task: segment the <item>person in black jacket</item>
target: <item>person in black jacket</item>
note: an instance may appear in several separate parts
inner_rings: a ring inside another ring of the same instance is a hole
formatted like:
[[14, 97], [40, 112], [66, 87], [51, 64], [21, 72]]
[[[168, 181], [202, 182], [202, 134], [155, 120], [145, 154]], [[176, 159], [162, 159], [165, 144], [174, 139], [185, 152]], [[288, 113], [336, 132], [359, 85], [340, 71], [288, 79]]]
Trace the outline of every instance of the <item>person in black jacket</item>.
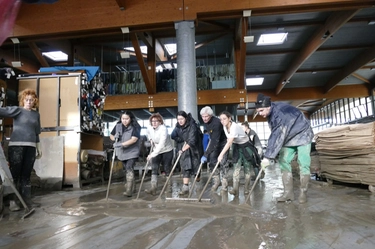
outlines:
[[[211, 173], [218, 161], [217, 160], [218, 156], [224, 147], [227, 141], [222, 125], [219, 118], [215, 117], [213, 111], [210, 106], [206, 106], [201, 109], [200, 114], [204, 123], [205, 123], [205, 128], [210, 136], [210, 140], [209, 144], [201, 158], [201, 163], [209, 162], [208, 163]], [[224, 155], [224, 159], [220, 162], [218, 170], [215, 171], [212, 177], [213, 183], [211, 190], [216, 191], [220, 184], [220, 175], [221, 177], [222, 191], [227, 191], [228, 181], [227, 173], [228, 171], [228, 165], [227, 160], [228, 156], [228, 152]]]
[[177, 121], [176, 126], [172, 132], [171, 137], [174, 140], [179, 144], [184, 143], [179, 152], [181, 155], [180, 160], [180, 164], [183, 171], [183, 185], [179, 194], [181, 195], [185, 195], [189, 193], [189, 183], [190, 177], [195, 175], [198, 169], [200, 159], [203, 154], [202, 133], [198, 126], [196, 122], [193, 118], [190, 113], [188, 114], [184, 111], [179, 111], [177, 114]]

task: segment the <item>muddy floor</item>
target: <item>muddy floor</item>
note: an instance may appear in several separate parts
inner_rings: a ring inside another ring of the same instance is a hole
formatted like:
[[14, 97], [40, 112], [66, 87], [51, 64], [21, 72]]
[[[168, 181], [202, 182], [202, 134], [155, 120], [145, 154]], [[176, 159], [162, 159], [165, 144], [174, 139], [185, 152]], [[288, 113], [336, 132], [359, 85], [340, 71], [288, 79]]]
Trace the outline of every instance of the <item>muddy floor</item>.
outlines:
[[[214, 194], [210, 190], [210, 184], [202, 196], [201, 202], [195, 201], [200, 195], [209, 175], [204, 173], [201, 182], [196, 185], [191, 196], [194, 200], [178, 200], [178, 192], [183, 179], [177, 174], [172, 177], [172, 189], [162, 197], [146, 195], [143, 190], [150, 186], [149, 179], [145, 180], [138, 199], [139, 180], [133, 198], [123, 197], [124, 188], [121, 182], [111, 184], [108, 201], [106, 198], [107, 185], [87, 187], [83, 190], [67, 190], [37, 195], [34, 200], [42, 203], [42, 207], [36, 209], [34, 213], [27, 218], [21, 219], [24, 211], [10, 213], [6, 207], [0, 222], [0, 248], [113, 248], [180, 248], [263, 248], [303, 248], [335, 248], [340, 249], [351, 248], [375, 248], [375, 195], [364, 186], [336, 184], [331, 185], [312, 179], [309, 186], [307, 204], [298, 204], [299, 184], [296, 176], [294, 183], [295, 201], [287, 203], [277, 203], [275, 198], [282, 194], [282, 184], [278, 166], [266, 169], [266, 176], [256, 185], [248, 203], [246, 203], [242, 184], [240, 188], [240, 196], [235, 198], [227, 192], [220, 192], [221, 186]], [[166, 179], [160, 177], [158, 195]]]

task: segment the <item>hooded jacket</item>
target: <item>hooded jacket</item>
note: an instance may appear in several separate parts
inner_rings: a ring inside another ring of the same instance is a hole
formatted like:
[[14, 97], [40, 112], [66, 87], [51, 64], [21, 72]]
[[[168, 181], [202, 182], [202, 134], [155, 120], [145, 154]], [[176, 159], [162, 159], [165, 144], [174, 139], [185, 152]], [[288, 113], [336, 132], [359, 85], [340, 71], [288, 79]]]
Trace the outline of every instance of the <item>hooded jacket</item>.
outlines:
[[172, 139], [179, 143], [185, 142], [191, 147], [183, 153], [180, 158], [180, 163], [181, 167], [185, 170], [194, 170], [194, 172], [197, 170], [200, 163], [200, 159], [203, 154], [202, 133], [197, 125], [197, 124], [190, 114], [188, 114], [185, 125], [181, 126], [177, 122], [175, 127], [171, 135]]
[[282, 147], [287, 147], [302, 146], [311, 143], [314, 135], [311, 127], [309, 122], [301, 111], [294, 107], [290, 105], [283, 103], [271, 103], [270, 113], [268, 117], [268, 123], [271, 130], [271, 134], [269, 138], [267, 148], [265, 154], [265, 158], [276, 158], [277, 154], [278, 154]]

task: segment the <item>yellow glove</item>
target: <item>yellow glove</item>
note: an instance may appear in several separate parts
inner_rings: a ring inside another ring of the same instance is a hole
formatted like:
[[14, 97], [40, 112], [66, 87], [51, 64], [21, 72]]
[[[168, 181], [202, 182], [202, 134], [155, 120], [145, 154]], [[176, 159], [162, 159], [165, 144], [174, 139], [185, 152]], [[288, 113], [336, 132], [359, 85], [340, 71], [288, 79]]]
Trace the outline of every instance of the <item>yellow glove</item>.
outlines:
[[42, 152], [40, 143], [37, 143], [36, 146], [36, 159], [40, 159], [42, 156]]

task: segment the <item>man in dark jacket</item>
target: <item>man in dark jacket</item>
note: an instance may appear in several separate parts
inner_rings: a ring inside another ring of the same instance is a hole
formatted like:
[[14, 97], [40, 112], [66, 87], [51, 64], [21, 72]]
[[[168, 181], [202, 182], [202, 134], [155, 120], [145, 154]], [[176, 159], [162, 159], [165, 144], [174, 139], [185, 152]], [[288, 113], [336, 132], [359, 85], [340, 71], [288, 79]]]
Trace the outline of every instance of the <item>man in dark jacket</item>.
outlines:
[[[227, 139], [223, 129], [223, 125], [221, 124], [220, 119], [214, 116], [213, 110], [209, 106], [205, 106], [205, 107], [201, 109], [200, 114], [204, 123], [205, 123], [205, 128], [210, 136], [210, 140], [209, 144], [204, 153], [201, 159], [201, 163], [209, 162], [208, 163], [211, 173], [217, 163], [218, 156], [224, 147], [226, 143]], [[227, 191], [228, 182], [227, 178], [227, 174], [228, 168], [227, 159], [228, 153], [226, 153], [225, 157], [220, 163], [218, 170], [216, 170], [212, 177], [213, 183], [211, 190], [216, 191], [220, 184], [220, 174], [221, 176], [222, 191]]]
[[284, 187], [284, 193], [281, 197], [277, 198], [278, 203], [290, 200], [294, 200], [293, 183], [293, 179], [291, 167], [291, 162], [295, 154], [298, 153], [298, 161], [300, 169], [300, 191], [299, 202], [304, 204], [307, 200], [306, 194], [310, 177], [310, 168], [311, 160], [310, 156], [311, 144], [314, 135], [309, 121], [307, 120], [302, 112], [293, 106], [283, 103], [271, 103], [271, 98], [260, 93], [257, 97], [256, 110], [260, 116], [268, 119], [268, 123], [271, 130], [271, 134], [268, 141], [268, 145], [265, 153], [264, 154], [265, 159], [261, 164], [266, 166], [268, 159], [275, 159], [278, 154], [279, 154], [278, 160], [282, 174], [282, 179]]

